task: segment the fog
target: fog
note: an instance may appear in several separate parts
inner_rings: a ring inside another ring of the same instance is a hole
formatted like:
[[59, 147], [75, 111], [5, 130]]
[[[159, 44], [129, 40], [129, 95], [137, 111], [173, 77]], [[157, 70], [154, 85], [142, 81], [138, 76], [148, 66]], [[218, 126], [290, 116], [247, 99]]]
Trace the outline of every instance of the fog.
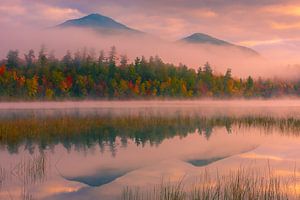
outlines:
[[70, 116], [84, 117], [97, 116], [105, 116], [158, 117], [196, 117], [220, 117], [224, 116], [229, 117], [237, 117], [250, 116], [288, 118], [286, 117], [300, 118], [300, 101], [287, 99], [283, 100], [169, 100], [164, 101], [160, 100], [130, 101], [75, 101], [53, 102], [0, 102], [0, 119], [14, 118], [25, 118], [29, 116], [32, 116], [40, 118], [45, 117]]
[[[5, 27], [0, 34], [0, 58], [5, 58], [8, 51], [18, 49], [21, 57], [30, 49], [34, 49], [37, 54], [42, 44], [46, 46], [48, 53], [54, 52], [55, 56], [61, 58], [69, 49], [73, 53], [83, 48], [91, 49], [90, 50], [96, 58], [101, 50], [108, 51], [111, 46], [116, 46], [119, 55], [127, 55], [129, 61], [133, 61], [135, 57], [145, 56], [146, 58], [157, 55], [161, 57], [163, 61], [177, 65], [181, 63], [196, 69], [209, 61], [216, 73], [224, 73], [227, 68], [231, 68], [235, 76], [247, 77], [247, 75], [269, 77], [294, 77], [299, 68], [296, 64], [296, 59], [291, 59], [291, 63], [283, 58], [280, 57], [278, 52], [274, 53], [274, 58], [269, 50], [267, 55], [256, 56], [250, 55], [235, 48], [209, 45], [191, 45], [175, 42], [165, 41], [155, 36], [146, 34], [144, 35], [137, 35], [115, 34], [105, 35], [86, 29], [58, 29], [48, 28], [43, 30], [26, 27]], [[284, 52], [282, 55], [286, 55]]]

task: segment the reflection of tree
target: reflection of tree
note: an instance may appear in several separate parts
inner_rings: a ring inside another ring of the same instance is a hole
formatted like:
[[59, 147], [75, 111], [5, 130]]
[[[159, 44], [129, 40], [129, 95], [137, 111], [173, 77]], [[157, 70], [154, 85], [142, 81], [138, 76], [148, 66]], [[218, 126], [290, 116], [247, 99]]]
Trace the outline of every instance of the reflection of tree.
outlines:
[[209, 139], [211, 135], [213, 130], [212, 127], [206, 127], [205, 132], [205, 136], [208, 140]]
[[232, 128], [231, 124], [226, 124], [225, 127], [229, 135], [230, 134], [232, 133]]
[[125, 136], [121, 136], [121, 143], [123, 148], [126, 148], [128, 144], [128, 140]]
[[11, 153], [17, 153], [20, 145], [24, 145], [26, 150], [33, 154], [36, 145], [42, 151], [47, 148], [52, 148], [58, 144], [62, 144], [69, 152], [73, 146], [75, 150], [80, 150], [89, 149], [98, 144], [102, 153], [108, 148], [114, 156], [116, 153], [118, 141], [123, 148], [127, 146], [128, 140], [132, 141], [137, 145], [143, 146], [147, 143], [151, 145], [158, 145], [164, 140], [176, 136], [185, 137], [190, 133], [194, 133], [195, 131], [209, 139], [213, 133], [213, 129], [217, 127], [224, 127], [230, 134], [233, 126], [238, 128], [245, 127], [254, 127], [263, 128], [266, 132], [270, 132], [274, 129], [278, 129], [283, 133], [292, 133], [298, 135], [300, 128], [300, 120], [294, 119], [280, 119], [265, 117], [243, 117], [239, 118], [229, 117], [213, 117], [209, 118], [203, 117], [153, 117], [132, 117], [128, 116], [124, 117], [102, 117], [98, 116], [90, 117], [66, 117], [61, 117], [45, 119], [35, 118], [0, 120], [0, 147], [5, 148]]

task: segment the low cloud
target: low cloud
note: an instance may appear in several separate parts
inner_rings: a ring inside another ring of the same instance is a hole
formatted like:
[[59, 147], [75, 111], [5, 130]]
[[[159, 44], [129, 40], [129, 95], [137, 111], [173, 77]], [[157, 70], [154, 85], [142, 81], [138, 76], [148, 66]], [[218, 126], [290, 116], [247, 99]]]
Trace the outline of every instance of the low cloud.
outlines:
[[[118, 56], [126, 54], [132, 63], [136, 57], [146, 56], [146, 58], [157, 55], [161, 57], [166, 62], [178, 65], [181, 63], [186, 65], [191, 68], [197, 69], [208, 61], [217, 73], [224, 73], [228, 68], [232, 69], [234, 75], [238, 76], [247, 77], [248, 75], [269, 77], [278, 76], [288, 76], [296, 74], [294, 69], [289, 71], [286, 68], [290, 63], [271, 57], [254, 57], [244, 53], [237, 49], [228, 47], [207, 45], [192, 45], [184, 44], [172, 41], [173, 42], [166, 41], [150, 35], [138, 37], [131, 37], [127, 35], [111, 35], [113, 36], [102, 35], [93, 31], [85, 29], [66, 29], [62, 30], [54, 29], [50, 29], [42, 30], [22, 27], [23, 32], [15, 32], [14, 29], [6, 29], [1, 33], [4, 37], [0, 37], [0, 42], [2, 45], [0, 52], [0, 57], [4, 58], [8, 50], [13, 49], [20, 49], [20, 57], [31, 48], [38, 52], [42, 44], [46, 45], [48, 53], [53, 52], [59, 58], [66, 54], [67, 50], [71, 50], [73, 53], [86, 47], [88, 52], [92, 52], [96, 59], [99, 54], [100, 50], [108, 51], [112, 45], [116, 46], [118, 51]], [[281, 55], [273, 52], [276, 57]], [[11, 40], [5, 40], [8, 36]]]
[[83, 15], [79, 10], [71, 8], [65, 8], [56, 6], [52, 6], [39, 1], [33, 4], [27, 3], [21, 0], [13, 0], [9, 1], [7, 0], [3, 0], [0, 6], [1, 18], [0, 23], [1, 27], [26, 26], [30, 26], [35, 28], [40, 29], [59, 23], [67, 19], [79, 17]]

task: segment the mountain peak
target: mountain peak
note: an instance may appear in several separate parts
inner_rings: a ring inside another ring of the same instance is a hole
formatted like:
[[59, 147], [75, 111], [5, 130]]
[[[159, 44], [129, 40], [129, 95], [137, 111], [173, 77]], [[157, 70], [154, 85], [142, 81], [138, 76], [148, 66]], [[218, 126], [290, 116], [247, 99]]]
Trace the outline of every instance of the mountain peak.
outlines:
[[249, 54], [257, 56], [259, 55], [256, 51], [247, 47], [236, 45], [226, 41], [218, 39], [209, 35], [202, 33], [193, 33], [193, 34], [184, 38], [179, 41], [192, 44], [207, 44], [221, 46], [233, 47], [238, 49]]
[[98, 13], [92, 13], [86, 16], [87, 17], [102, 17], [104, 16]]
[[68, 20], [61, 24], [56, 27], [63, 28], [73, 27], [82, 28], [89, 28], [94, 29], [98, 31], [122, 31], [136, 33], [141, 33], [140, 31], [130, 28], [125, 25], [120, 23], [109, 17], [97, 13], [93, 13], [86, 16], [76, 19], [74, 19]]
[[189, 36], [182, 39], [183, 41], [191, 43], [205, 43], [217, 45], [227, 45], [231, 44], [223, 40], [218, 39], [209, 35], [202, 33], [193, 33], [193, 34]]
[[93, 13], [91, 14], [90, 14], [78, 19], [79, 20], [89, 20], [102, 21], [104, 20], [111, 21], [117, 22], [112, 19], [113, 18], [107, 17], [105, 16], [97, 13]]

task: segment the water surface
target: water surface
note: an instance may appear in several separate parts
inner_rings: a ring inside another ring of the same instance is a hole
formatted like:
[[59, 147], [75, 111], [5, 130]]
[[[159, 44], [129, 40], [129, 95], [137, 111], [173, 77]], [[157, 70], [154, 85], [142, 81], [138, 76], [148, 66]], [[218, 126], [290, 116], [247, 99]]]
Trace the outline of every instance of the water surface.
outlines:
[[224, 174], [244, 166], [252, 166], [259, 169], [271, 168], [283, 177], [298, 176], [298, 164], [300, 156], [300, 140], [299, 136], [300, 124], [300, 101], [291, 100], [273, 101], [175, 101], [102, 102], [24, 103], [0, 103], [0, 199], [73, 199], [119, 199], [123, 189], [128, 186], [146, 188], [161, 182], [162, 178], [172, 181], [177, 181], [184, 177], [185, 182], [193, 182], [203, 171], [207, 170]]

